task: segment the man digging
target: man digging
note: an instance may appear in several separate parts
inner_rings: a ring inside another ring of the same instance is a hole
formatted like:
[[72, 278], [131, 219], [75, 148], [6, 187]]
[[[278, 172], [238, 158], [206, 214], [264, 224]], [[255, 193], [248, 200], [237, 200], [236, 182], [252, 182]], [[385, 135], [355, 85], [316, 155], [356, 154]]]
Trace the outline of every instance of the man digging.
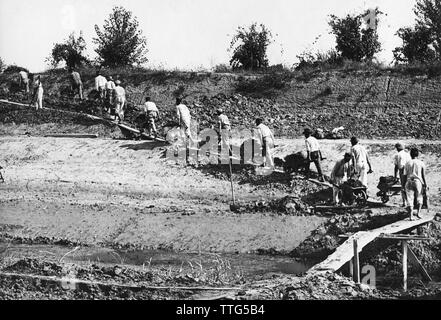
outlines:
[[145, 99], [144, 110], [146, 115], [147, 121], [148, 132], [149, 136], [153, 136], [156, 137], [157, 135], [157, 130], [155, 122], [157, 120], [159, 120], [160, 114], [159, 116], [159, 111], [155, 103], [151, 101], [151, 97], [146, 97]]
[[339, 186], [341, 186], [347, 179], [349, 175], [349, 171], [350, 165], [349, 165], [351, 158], [351, 154], [346, 152], [343, 158], [343, 159], [338, 160], [335, 165], [331, 173], [331, 174], [330, 178], [332, 183], [334, 184], [333, 189], [333, 205], [338, 205], [341, 199], [339, 199], [339, 193], [340, 189]]

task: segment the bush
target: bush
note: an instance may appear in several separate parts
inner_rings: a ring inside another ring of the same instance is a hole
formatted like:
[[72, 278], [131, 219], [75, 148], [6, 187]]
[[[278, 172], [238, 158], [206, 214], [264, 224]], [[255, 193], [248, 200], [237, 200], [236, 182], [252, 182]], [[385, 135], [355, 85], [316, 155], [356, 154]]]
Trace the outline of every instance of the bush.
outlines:
[[5, 67], [5, 65], [2, 59], [1, 58], [0, 56], [0, 74], [2, 72]]
[[27, 71], [25, 72], [29, 73], [29, 70], [23, 67], [22, 67], [15, 65], [9, 65], [4, 71], [4, 73], [17, 73], [21, 71]]
[[213, 69], [213, 72], [218, 73], [227, 73], [231, 72], [231, 68], [228, 65], [224, 64], [220, 64], [216, 65]]

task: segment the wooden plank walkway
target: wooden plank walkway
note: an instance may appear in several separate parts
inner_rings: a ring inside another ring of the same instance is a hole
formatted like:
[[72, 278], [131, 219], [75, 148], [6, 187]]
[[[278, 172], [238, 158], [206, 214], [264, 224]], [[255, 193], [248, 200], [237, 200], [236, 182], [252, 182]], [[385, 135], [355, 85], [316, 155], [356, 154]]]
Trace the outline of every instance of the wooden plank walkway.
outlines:
[[352, 259], [354, 255], [354, 251], [353, 246], [354, 240], [357, 240], [358, 248], [358, 252], [361, 252], [361, 249], [377, 238], [382, 234], [393, 234], [411, 229], [418, 226], [431, 222], [435, 216], [432, 209], [430, 213], [422, 214], [422, 219], [411, 221], [407, 219], [398, 221], [388, 225], [375, 229], [367, 231], [360, 231], [350, 236], [343, 244], [338, 247], [334, 253], [330, 255], [327, 259], [309, 269], [307, 273], [317, 273], [331, 271], [335, 272], [341, 268], [346, 263]]

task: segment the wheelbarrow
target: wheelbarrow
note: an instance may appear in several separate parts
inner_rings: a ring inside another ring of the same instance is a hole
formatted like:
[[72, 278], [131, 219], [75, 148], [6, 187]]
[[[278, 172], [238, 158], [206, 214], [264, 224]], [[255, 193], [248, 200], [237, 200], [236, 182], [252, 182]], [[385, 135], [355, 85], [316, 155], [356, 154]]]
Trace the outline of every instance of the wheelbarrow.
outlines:
[[339, 186], [334, 184], [333, 185], [339, 189], [339, 195], [340, 203], [348, 206], [352, 206], [355, 204], [361, 207], [366, 205], [368, 197], [367, 192], [367, 187], [363, 185], [356, 180], [350, 179]]
[[390, 199], [391, 196], [393, 196], [401, 194], [402, 188], [399, 179], [392, 176], [387, 176], [389, 177], [380, 177], [380, 179], [379, 183], [376, 187], [381, 191], [377, 192], [377, 196], [381, 198], [382, 203], [387, 203]]

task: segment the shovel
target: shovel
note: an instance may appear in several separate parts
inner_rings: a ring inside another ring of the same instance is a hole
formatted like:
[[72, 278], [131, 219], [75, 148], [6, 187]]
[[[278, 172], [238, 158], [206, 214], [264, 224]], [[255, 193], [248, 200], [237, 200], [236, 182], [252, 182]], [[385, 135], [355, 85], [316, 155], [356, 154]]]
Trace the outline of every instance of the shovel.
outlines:
[[230, 179], [232, 198], [232, 204], [230, 204], [230, 210], [234, 212], [236, 212], [239, 210], [240, 206], [236, 204], [234, 190], [233, 182], [232, 177], [232, 161], [231, 156], [232, 158], [232, 152], [230, 146], [229, 147], [229, 163]]

